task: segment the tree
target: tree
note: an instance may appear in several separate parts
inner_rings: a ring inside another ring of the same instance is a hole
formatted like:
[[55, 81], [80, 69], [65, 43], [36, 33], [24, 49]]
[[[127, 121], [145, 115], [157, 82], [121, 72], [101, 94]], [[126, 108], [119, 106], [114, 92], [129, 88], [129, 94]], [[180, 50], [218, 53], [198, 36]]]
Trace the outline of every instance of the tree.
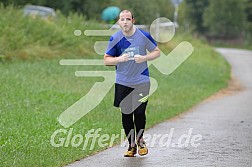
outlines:
[[59, 9], [63, 14], [67, 15], [71, 12], [76, 12], [80, 14], [85, 15], [87, 19], [92, 19], [101, 20], [101, 14], [104, 9], [109, 6], [117, 6], [121, 9], [128, 9], [132, 10], [136, 17], [137, 24], [151, 24], [152, 21], [157, 18], [158, 14], [163, 17], [166, 17], [172, 19], [173, 12], [173, 8], [169, 0], [157, 0], [153, 1], [147, 0], [119, 0], [63, 0], [59, 1], [45, 0], [0, 0], [5, 6], [13, 4], [13, 5], [22, 7], [27, 4], [39, 5], [51, 7], [55, 9]]
[[251, 45], [252, 39], [252, 0], [246, 0], [245, 10], [246, 18], [245, 33], [245, 42], [249, 45]]
[[252, 0], [246, 0], [245, 9], [245, 10], [247, 21], [252, 23]]
[[150, 24], [158, 17], [166, 17], [172, 20], [173, 8], [169, 0], [157, 0], [153, 1], [147, 0], [138, 0], [140, 1], [132, 0], [123, 0], [122, 6], [118, 6], [122, 9], [128, 9], [132, 11], [133, 12], [136, 19], [136, 24]]
[[204, 26], [206, 26], [209, 30], [207, 36], [222, 38], [232, 38], [237, 37], [241, 35], [243, 30], [246, 16], [245, 17], [245, 12], [244, 1], [230, 0], [211, 0], [209, 5], [205, 12], [204, 13]]
[[191, 26], [193, 30], [198, 32], [202, 34], [204, 34], [205, 33], [207, 29], [206, 28], [203, 24], [203, 14], [205, 10], [208, 6], [209, 2], [209, 0], [185, 0], [186, 9], [185, 14], [187, 17], [185, 18], [189, 21]]

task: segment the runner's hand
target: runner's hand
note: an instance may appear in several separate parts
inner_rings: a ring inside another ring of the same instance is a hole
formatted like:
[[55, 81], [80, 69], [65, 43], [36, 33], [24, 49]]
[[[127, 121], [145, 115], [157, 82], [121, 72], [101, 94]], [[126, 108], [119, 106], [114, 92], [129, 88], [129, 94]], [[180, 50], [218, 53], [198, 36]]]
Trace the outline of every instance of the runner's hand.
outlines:
[[145, 56], [137, 55], [135, 55], [134, 58], [136, 63], [141, 63], [146, 61]]
[[117, 62], [124, 62], [128, 61], [129, 54], [128, 56], [128, 54], [124, 54], [118, 57], [116, 57]]

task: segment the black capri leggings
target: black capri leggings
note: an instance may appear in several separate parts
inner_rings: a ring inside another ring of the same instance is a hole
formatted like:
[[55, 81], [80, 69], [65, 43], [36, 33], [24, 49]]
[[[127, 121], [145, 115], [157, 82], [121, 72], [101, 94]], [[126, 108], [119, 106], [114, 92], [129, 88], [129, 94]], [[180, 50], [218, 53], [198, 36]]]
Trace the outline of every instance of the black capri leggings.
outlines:
[[136, 137], [137, 140], [141, 138], [142, 138], [144, 131], [146, 123], [146, 117], [145, 112], [148, 101], [149, 91], [150, 87], [150, 83], [148, 81], [147, 83], [143, 83], [136, 85], [130, 86], [130, 87], [118, 84], [115, 84], [115, 95], [114, 106], [119, 107], [120, 107], [122, 114], [122, 124], [126, 135], [130, 144], [134, 142]]

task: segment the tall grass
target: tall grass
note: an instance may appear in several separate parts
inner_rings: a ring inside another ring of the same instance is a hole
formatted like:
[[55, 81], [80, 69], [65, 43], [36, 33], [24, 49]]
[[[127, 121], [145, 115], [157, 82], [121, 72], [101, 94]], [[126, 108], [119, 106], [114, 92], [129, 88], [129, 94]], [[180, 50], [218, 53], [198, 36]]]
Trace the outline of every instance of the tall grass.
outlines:
[[[98, 24], [94, 22], [86, 20], [83, 16], [73, 13], [66, 17], [58, 11], [56, 18], [43, 19], [38, 17], [34, 18], [35, 17], [24, 16], [22, 9], [17, 9], [11, 6], [5, 8], [1, 4], [0, 9], [0, 54], [2, 55], [7, 59], [13, 59], [17, 58], [26, 59], [42, 58], [67, 57], [82, 57], [88, 54], [93, 53], [92, 40], [94, 38], [83, 35], [84, 30], [89, 29], [101, 29], [102, 27]], [[74, 30], [82, 30], [82, 35], [77, 38], [74, 34]]]

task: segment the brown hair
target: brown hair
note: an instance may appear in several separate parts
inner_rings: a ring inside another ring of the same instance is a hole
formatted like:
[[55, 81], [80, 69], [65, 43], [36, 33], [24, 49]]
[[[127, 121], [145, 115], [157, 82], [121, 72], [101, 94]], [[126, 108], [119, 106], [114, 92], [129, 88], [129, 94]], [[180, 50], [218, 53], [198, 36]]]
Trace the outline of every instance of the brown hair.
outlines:
[[124, 13], [129, 13], [127, 12], [131, 13], [132, 17], [133, 20], [134, 18], [133, 13], [129, 10], [122, 10], [119, 15], [118, 18], [119, 19], [120, 18], [120, 14], [126, 12]]

